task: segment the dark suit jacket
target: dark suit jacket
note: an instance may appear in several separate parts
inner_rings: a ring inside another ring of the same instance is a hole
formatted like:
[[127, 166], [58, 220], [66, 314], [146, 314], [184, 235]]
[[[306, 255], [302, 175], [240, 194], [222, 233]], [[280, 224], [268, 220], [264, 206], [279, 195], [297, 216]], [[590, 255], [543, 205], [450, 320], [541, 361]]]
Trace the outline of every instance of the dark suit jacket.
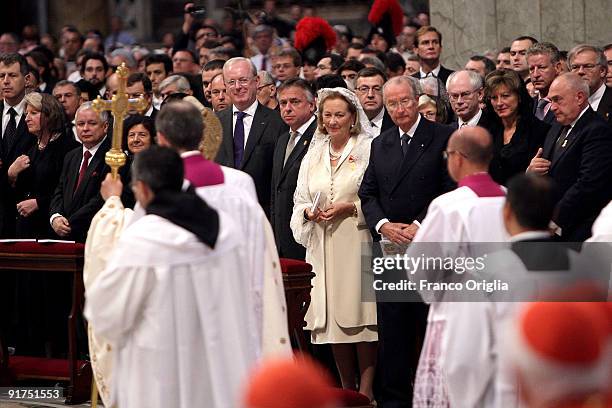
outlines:
[[597, 110], [597, 113], [601, 115], [607, 122], [612, 123], [612, 88], [606, 87], [603, 95]]
[[[254, 181], [259, 203], [269, 217], [270, 210], [270, 199], [272, 170], [274, 151], [278, 138], [286, 131], [287, 127], [277, 112], [262, 105], [258, 104], [247, 140], [241, 165], [237, 167], [251, 176]], [[233, 132], [233, 112], [232, 107], [217, 113], [223, 128], [223, 139], [215, 161], [224, 166], [235, 168], [234, 161]]]
[[550, 127], [551, 126], [539, 120], [534, 116], [529, 115], [526, 117], [520, 117], [514, 134], [510, 142], [504, 145], [503, 126], [499, 126], [492, 131], [494, 150], [494, 155], [489, 167], [489, 172], [495, 181], [502, 185], [506, 185], [510, 178], [520, 173], [524, 173], [530, 162], [537, 152], [538, 148], [542, 147]]
[[50, 206], [49, 217], [57, 212], [68, 219], [72, 231], [69, 237], [62, 239], [70, 239], [80, 242], [84, 242], [92, 219], [96, 213], [102, 206], [104, 202], [100, 194], [100, 186], [105, 176], [110, 170], [104, 161], [105, 153], [110, 149], [111, 139], [107, 137], [90, 160], [85, 177], [76, 191], [74, 191], [78, 178], [82, 157], [82, 147], [78, 147], [69, 152], [65, 157], [59, 182], [56, 188]]
[[612, 198], [612, 128], [597, 114], [590, 107], [578, 121], [568, 136], [568, 143], [560, 152], [554, 154], [556, 142], [562, 130], [562, 126], [558, 124], [553, 126], [548, 133], [544, 144], [543, 157], [552, 161], [548, 175], [556, 182], [557, 192], [557, 202], [553, 221], [562, 228], [562, 240], [567, 241], [583, 241], [591, 235], [591, 227], [594, 220], [603, 208]]
[[[543, 119], [543, 123], [544, 122], [550, 125], [556, 123], [556, 118], [552, 110], [550, 108]], [[533, 100], [533, 106], [532, 113], [535, 115], [537, 108], [539, 98], [537, 96], [532, 98]]]
[[287, 162], [283, 165], [286, 148], [289, 140], [289, 132], [282, 134], [277, 143], [274, 153], [272, 176], [271, 215], [270, 219], [273, 227], [276, 243], [280, 257], [305, 260], [305, 248], [294, 240], [290, 225], [290, 221], [294, 204], [293, 197], [302, 160], [307, 151], [317, 126], [316, 118], [301, 137], [289, 156]]
[[383, 218], [387, 218], [392, 222], [412, 223], [415, 219], [421, 221], [425, 216], [430, 202], [439, 195], [455, 188], [455, 183], [450, 179], [442, 153], [446, 148], [452, 129], [448, 126], [437, 124], [422, 117], [410, 145], [407, 155], [403, 158], [398, 128], [394, 127], [388, 130], [372, 141], [372, 145], [369, 164], [365, 172], [359, 192], [362, 210], [368, 225], [372, 230], [374, 239], [379, 240], [381, 236], [373, 231], [377, 223]]
[[[0, 237], [11, 238], [15, 238], [15, 229], [16, 207], [15, 197], [8, 183], [7, 176], [8, 167], [20, 156], [27, 153], [35, 143], [36, 137], [28, 132], [25, 120], [25, 110], [17, 124], [17, 132], [16, 137], [12, 144], [6, 149], [3, 148], [2, 138], [0, 136], [0, 159], [2, 162], [0, 169], [0, 200], [4, 209], [0, 212]], [[0, 101], [0, 122], [5, 118], [2, 115], [4, 108], [4, 101]], [[5, 123], [0, 123], [0, 131]]]
[[[446, 82], [451, 73], [455, 72], [454, 71], [447, 68], [441, 65], [440, 64], [440, 68], [439, 75], [436, 77], [441, 80], [443, 84], [443, 86], [446, 86]], [[414, 73], [412, 76], [418, 79], [421, 79], [420, 72], [421, 71]]]
[[387, 110], [385, 108], [385, 110], [381, 127], [381, 134], [387, 130], [395, 126], [395, 124], [391, 118]]
[[[494, 113], [492, 113], [485, 109], [482, 112], [482, 114], [477, 124], [477, 126], [483, 127], [489, 131], [489, 133], [493, 134], [496, 128], [500, 125]], [[455, 131], [459, 128], [459, 124], [458, 119], [453, 121], [450, 125]]]

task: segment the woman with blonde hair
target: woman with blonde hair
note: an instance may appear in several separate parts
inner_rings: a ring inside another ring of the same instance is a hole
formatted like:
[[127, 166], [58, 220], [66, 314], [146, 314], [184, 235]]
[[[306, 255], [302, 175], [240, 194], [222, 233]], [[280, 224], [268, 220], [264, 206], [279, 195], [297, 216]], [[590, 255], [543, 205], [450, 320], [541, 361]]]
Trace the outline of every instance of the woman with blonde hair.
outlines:
[[311, 341], [315, 344], [331, 343], [338, 370], [344, 388], [357, 390], [371, 399], [377, 346], [376, 306], [374, 302], [362, 302], [362, 296], [372, 289], [367, 276], [361, 274], [361, 261], [362, 245], [372, 241], [364, 218], [357, 193], [368, 164], [372, 137], [369, 122], [354, 92], [344, 88], [325, 88], [318, 92], [318, 127], [313, 137], [309, 150], [301, 164], [295, 195], [291, 226], [296, 241], [306, 247], [306, 261], [312, 264], [316, 275], [313, 280], [312, 299], [306, 317], [307, 329], [311, 331]]

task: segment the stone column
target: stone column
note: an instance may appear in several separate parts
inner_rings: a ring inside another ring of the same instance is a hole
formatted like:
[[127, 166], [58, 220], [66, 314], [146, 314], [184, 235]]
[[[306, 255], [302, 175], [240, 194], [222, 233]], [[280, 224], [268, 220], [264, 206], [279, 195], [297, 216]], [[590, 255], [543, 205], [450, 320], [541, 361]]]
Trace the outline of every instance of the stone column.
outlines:
[[489, 50], [498, 50], [511, 44], [511, 40], [521, 35], [530, 35], [541, 41], [550, 41], [563, 50], [568, 50], [579, 43], [588, 43], [600, 46], [612, 41], [612, 0], [516, 0], [512, 1], [498, 0], [430, 0], [430, 11], [432, 23], [443, 35], [443, 63], [449, 67], [456, 69], [463, 66], [470, 56], [484, 53]]

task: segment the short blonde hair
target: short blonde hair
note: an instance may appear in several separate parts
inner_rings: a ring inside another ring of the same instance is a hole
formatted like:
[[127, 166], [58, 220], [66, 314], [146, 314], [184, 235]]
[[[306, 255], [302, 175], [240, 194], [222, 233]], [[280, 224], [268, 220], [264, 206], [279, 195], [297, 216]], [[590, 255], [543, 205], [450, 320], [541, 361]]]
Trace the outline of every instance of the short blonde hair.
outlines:
[[323, 124], [323, 109], [326, 101], [333, 99], [339, 99], [345, 102], [348, 106], [348, 110], [354, 117], [355, 123], [351, 126], [350, 133], [351, 136], [358, 135], [361, 131], [361, 127], [360, 123], [358, 119], [358, 113], [356, 107], [342, 94], [340, 92], [332, 91], [322, 98], [319, 104], [317, 115], [317, 120], [318, 130], [323, 134], [328, 134]]

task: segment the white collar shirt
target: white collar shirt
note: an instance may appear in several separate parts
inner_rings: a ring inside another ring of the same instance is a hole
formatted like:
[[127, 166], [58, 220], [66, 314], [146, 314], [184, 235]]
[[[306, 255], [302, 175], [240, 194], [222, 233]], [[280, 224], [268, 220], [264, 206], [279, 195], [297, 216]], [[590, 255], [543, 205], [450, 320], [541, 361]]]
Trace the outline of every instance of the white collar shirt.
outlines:
[[590, 105], [595, 112], [598, 108], [606, 89], [606, 85], [604, 82], [588, 99]]
[[[244, 133], [244, 145], [246, 148], [247, 141], [249, 136], [253, 121], [255, 113], [258, 107], [258, 102], [259, 101], [255, 100], [252, 105], [247, 108], [247, 109], [242, 112], [246, 113], [243, 119]], [[240, 112], [235, 105], [232, 105], [232, 111], [233, 113], [232, 118], [233, 122], [232, 129], [232, 134], [234, 134], [237, 118], [237, 112]]]
[[459, 118], [458, 121], [458, 128], [460, 128], [465, 125], [466, 126], [473, 127], [477, 126], [480, 119], [482, 115], [482, 111], [480, 108], [477, 113], [470, 119], [466, 122]]
[[370, 121], [372, 126], [372, 128], [374, 131], [374, 137], [379, 136], [382, 130], [382, 123], [384, 118], [385, 108], [383, 107], [379, 113]]

